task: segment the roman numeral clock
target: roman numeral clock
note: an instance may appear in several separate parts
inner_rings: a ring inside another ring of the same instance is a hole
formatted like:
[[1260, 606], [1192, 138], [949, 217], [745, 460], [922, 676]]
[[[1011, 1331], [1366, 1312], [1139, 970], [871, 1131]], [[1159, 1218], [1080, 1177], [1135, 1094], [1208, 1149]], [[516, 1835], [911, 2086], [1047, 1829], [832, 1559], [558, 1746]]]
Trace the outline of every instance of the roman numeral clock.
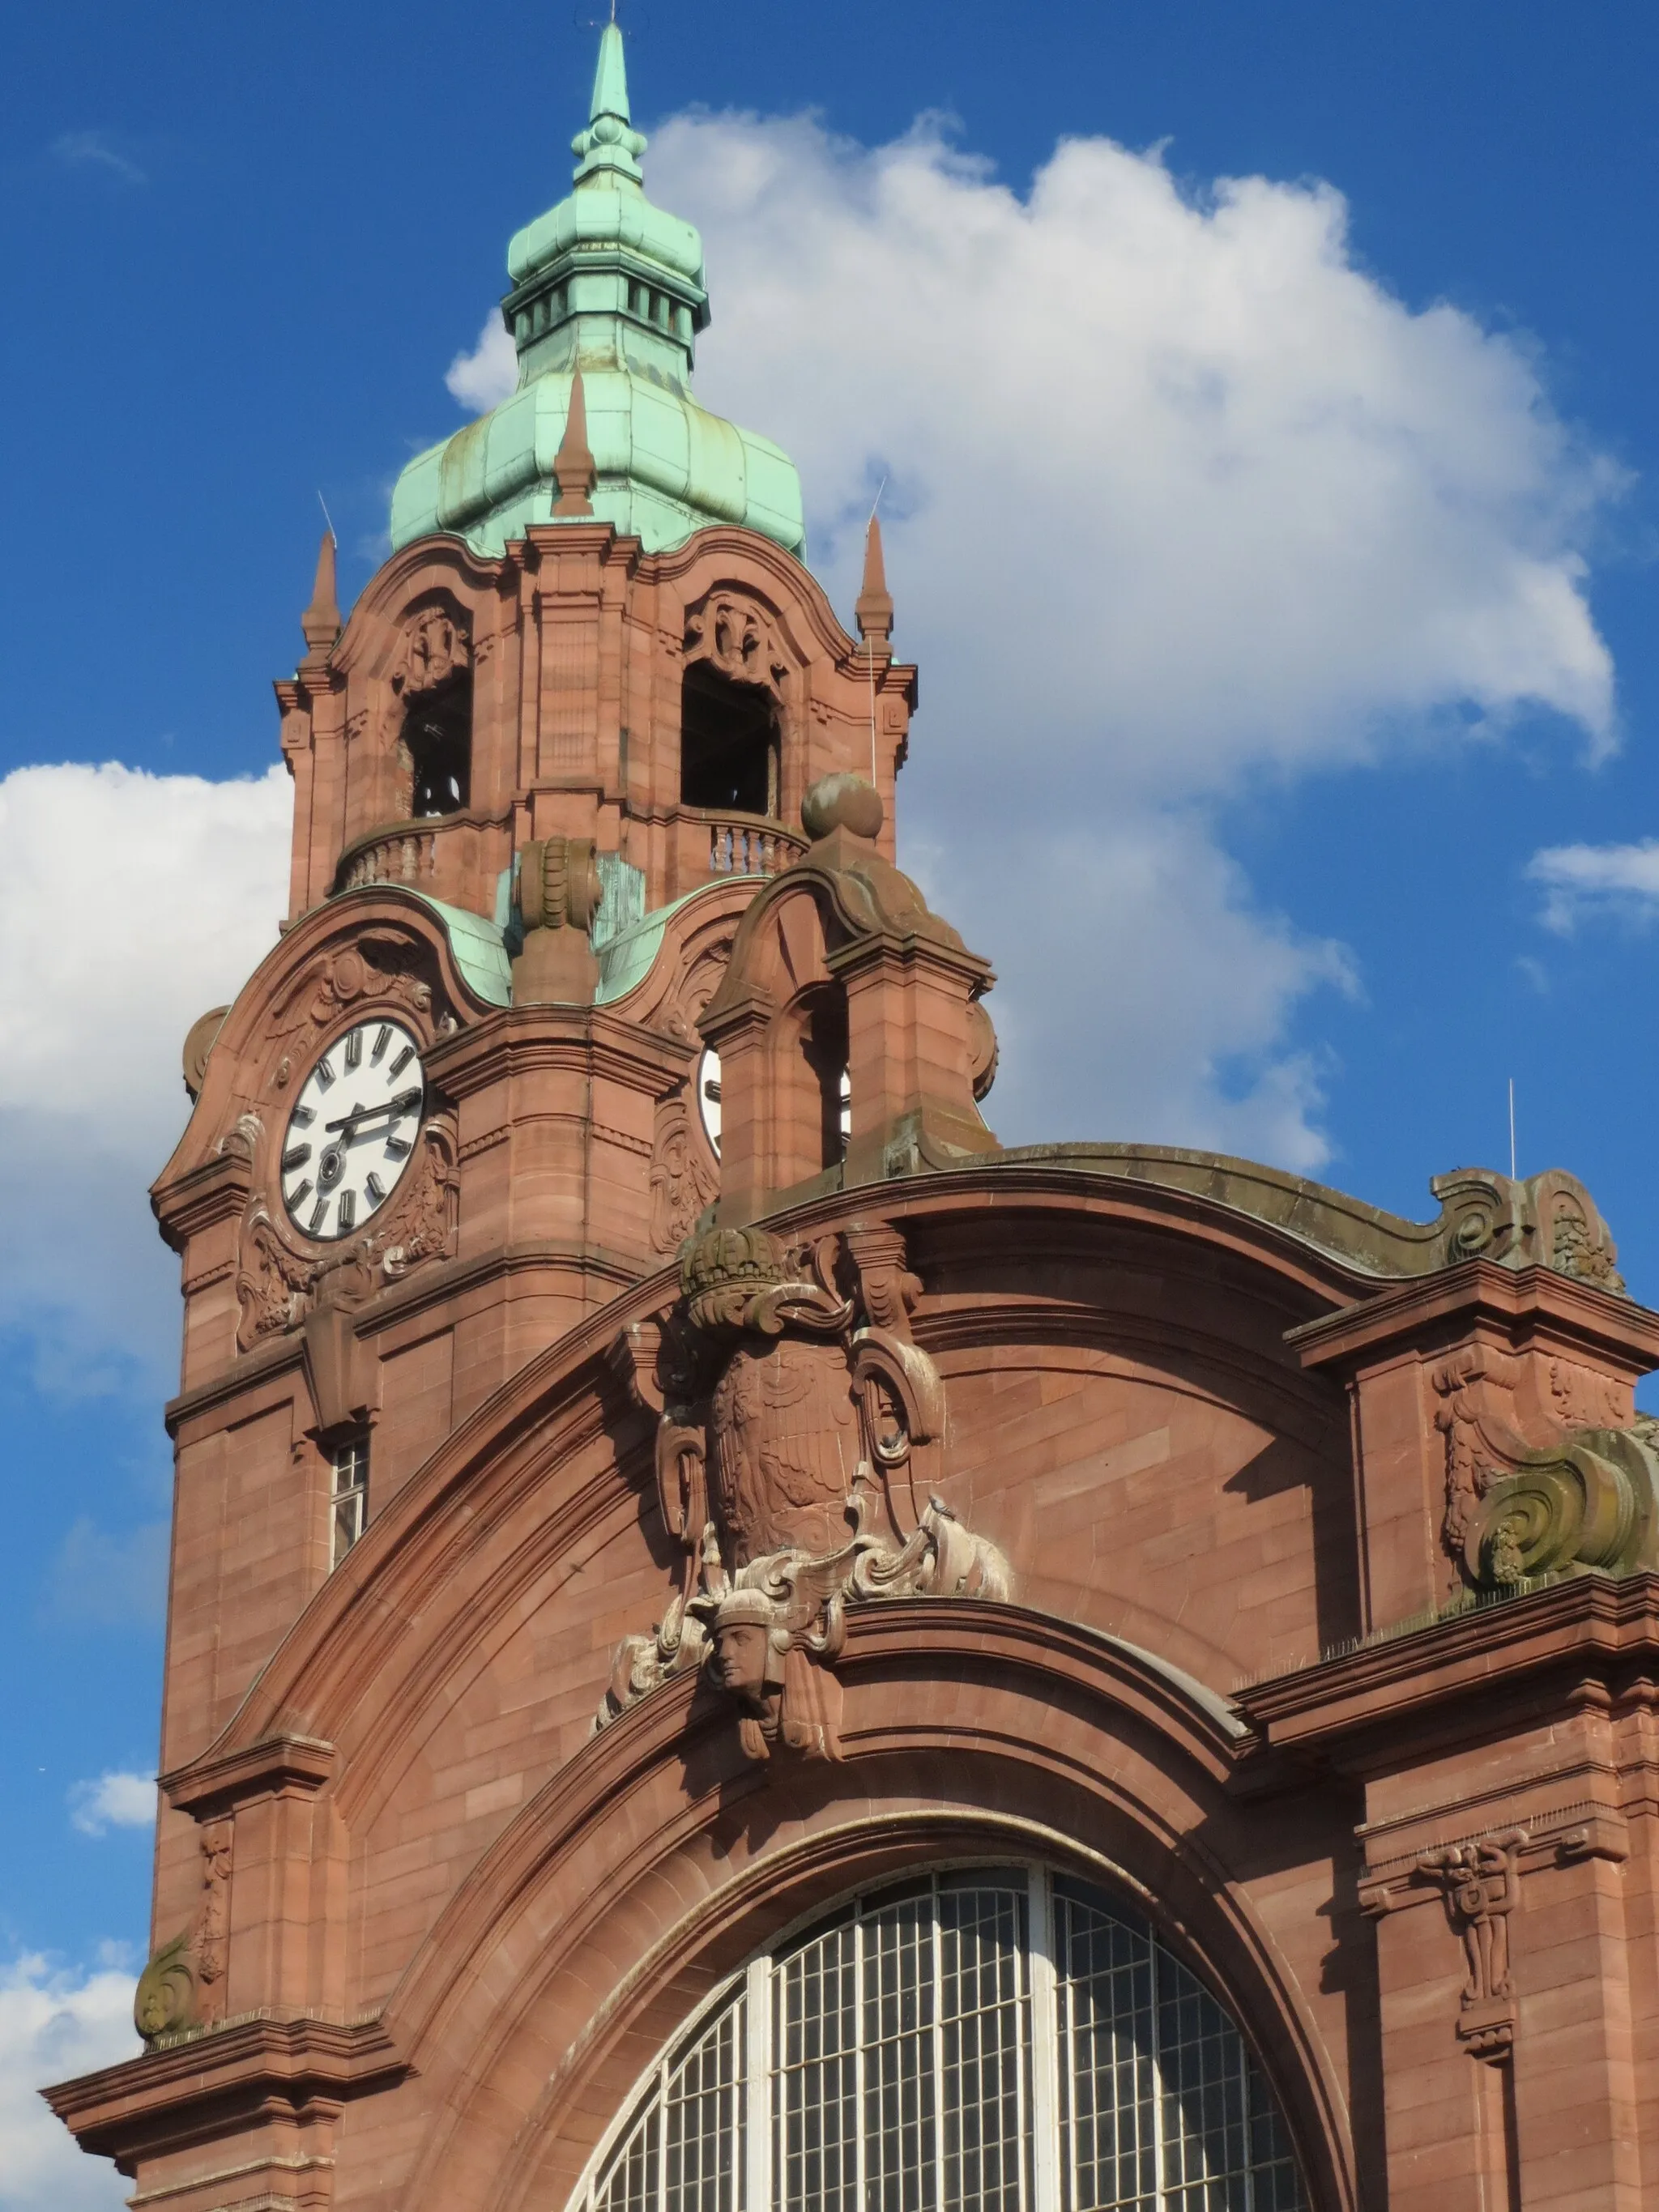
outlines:
[[319, 1241], [337, 1241], [362, 1227], [390, 1199], [414, 1155], [425, 1107], [425, 1079], [416, 1040], [395, 1021], [372, 1018], [354, 1026], [320, 1054], [304, 1079], [288, 1121], [281, 1162], [282, 1195], [290, 1221], [305, 1237]]

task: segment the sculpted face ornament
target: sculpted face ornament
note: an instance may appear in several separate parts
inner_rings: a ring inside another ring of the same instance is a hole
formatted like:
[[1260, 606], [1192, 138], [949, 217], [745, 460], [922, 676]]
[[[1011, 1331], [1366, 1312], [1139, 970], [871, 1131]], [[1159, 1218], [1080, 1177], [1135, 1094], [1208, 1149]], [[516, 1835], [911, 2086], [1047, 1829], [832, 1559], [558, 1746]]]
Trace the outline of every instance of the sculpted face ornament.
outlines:
[[603, 1727], [669, 1676], [696, 1668], [737, 1707], [744, 1754], [764, 1760], [779, 1749], [809, 1758], [840, 1758], [841, 1686], [833, 1668], [844, 1644], [848, 1607], [890, 1598], [936, 1595], [1005, 1598], [1010, 1584], [1006, 1562], [994, 1546], [963, 1528], [937, 1495], [917, 1510], [918, 1475], [933, 1475], [943, 1423], [943, 1387], [932, 1361], [914, 1340], [908, 1318], [922, 1286], [906, 1268], [902, 1237], [886, 1223], [858, 1223], [842, 1235], [787, 1250], [761, 1229], [712, 1230], [682, 1251], [681, 1297], [665, 1325], [637, 1325], [617, 1346], [641, 1400], [659, 1413], [657, 1469], [663, 1520], [684, 1547], [681, 1587], [655, 1632], [623, 1640], [596, 1727]]

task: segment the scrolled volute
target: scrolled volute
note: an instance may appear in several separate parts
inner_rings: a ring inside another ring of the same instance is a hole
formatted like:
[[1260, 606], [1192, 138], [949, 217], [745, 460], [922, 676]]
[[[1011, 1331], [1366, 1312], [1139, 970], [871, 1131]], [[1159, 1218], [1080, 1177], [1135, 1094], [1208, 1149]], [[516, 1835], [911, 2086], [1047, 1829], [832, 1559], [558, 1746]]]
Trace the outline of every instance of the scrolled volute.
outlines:
[[1655, 1563], [1655, 1539], [1659, 1531], [1659, 1462], [1647, 1445], [1628, 1431], [1583, 1431], [1553, 1454], [1532, 1455], [1522, 1466], [1493, 1476], [1468, 1519], [1463, 1553], [1464, 1570], [1476, 1590], [1497, 1592], [1553, 1582], [1591, 1571], [1618, 1574]]
[[187, 1930], [173, 1939], [152, 1957], [139, 1977], [135, 1994], [133, 2014], [135, 2028], [141, 2038], [152, 2047], [163, 2038], [196, 2025], [198, 2008], [197, 1974], [191, 1952], [192, 1931]]
[[555, 838], [526, 843], [520, 856], [516, 902], [524, 929], [571, 927], [584, 934], [591, 929], [604, 895], [593, 841], [576, 838]]

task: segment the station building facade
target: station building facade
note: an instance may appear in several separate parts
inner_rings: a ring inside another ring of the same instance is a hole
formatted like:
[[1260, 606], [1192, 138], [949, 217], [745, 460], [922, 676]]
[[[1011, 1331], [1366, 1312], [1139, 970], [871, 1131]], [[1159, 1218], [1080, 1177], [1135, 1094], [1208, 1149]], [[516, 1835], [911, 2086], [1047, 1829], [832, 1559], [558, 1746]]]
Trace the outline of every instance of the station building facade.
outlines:
[[113, 2160], [147, 2212], [1381, 2212], [1633, 2211], [1658, 2197], [1659, 1467], [1632, 1389], [1659, 1360], [1659, 1319], [1628, 1297], [1598, 1208], [1571, 1175], [1445, 1174], [1425, 1224], [1240, 1159], [1120, 1143], [1008, 1149], [993, 1133], [994, 901], [961, 887], [971, 944], [896, 866], [895, 794], [917, 704], [873, 528], [851, 631], [804, 564], [799, 483], [778, 447], [700, 407], [690, 368], [708, 306], [697, 233], [647, 199], [615, 27], [606, 29], [571, 194], [512, 241], [504, 312], [521, 364], [514, 394], [403, 472], [388, 559], [343, 621], [325, 539], [295, 674], [276, 686], [295, 809], [289, 914], [270, 957], [185, 1042], [191, 1119], [153, 1194], [185, 1300], [152, 1950], [137, 1999], [143, 2055], [49, 2093], [88, 2153]]

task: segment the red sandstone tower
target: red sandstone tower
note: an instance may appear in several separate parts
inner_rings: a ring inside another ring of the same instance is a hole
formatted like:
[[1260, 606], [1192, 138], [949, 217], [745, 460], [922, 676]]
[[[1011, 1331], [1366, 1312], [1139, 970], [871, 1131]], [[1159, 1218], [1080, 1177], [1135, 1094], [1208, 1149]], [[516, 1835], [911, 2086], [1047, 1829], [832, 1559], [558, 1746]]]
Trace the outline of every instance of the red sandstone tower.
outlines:
[[853, 637], [801, 562], [799, 489], [782, 454], [696, 405], [689, 374], [708, 305], [696, 234], [644, 198], [617, 34], [607, 30], [572, 196], [514, 240], [504, 312], [521, 360], [519, 390], [401, 479], [390, 557], [343, 625], [325, 541], [296, 673], [276, 687], [296, 799], [290, 914], [259, 971], [186, 1042], [192, 1117], [153, 1195], [185, 1299], [153, 1949], [137, 2001], [144, 2056], [51, 2093], [56, 2110], [159, 2212], [1107, 2212], [1107, 2208], [1617, 2208], [1659, 2197], [1653, 1715], [1659, 1621], [1659, 1467], [1631, 1392], [1659, 1356], [1659, 1321], [1626, 1297], [1605, 1224], [1571, 1176], [1445, 1176], [1426, 1225], [1242, 1161], [1125, 1145], [1001, 1150], [980, 1115], [995, 1067], [987, 965], [893, 865], [893, 798], [915, 703], [873, 534]]

